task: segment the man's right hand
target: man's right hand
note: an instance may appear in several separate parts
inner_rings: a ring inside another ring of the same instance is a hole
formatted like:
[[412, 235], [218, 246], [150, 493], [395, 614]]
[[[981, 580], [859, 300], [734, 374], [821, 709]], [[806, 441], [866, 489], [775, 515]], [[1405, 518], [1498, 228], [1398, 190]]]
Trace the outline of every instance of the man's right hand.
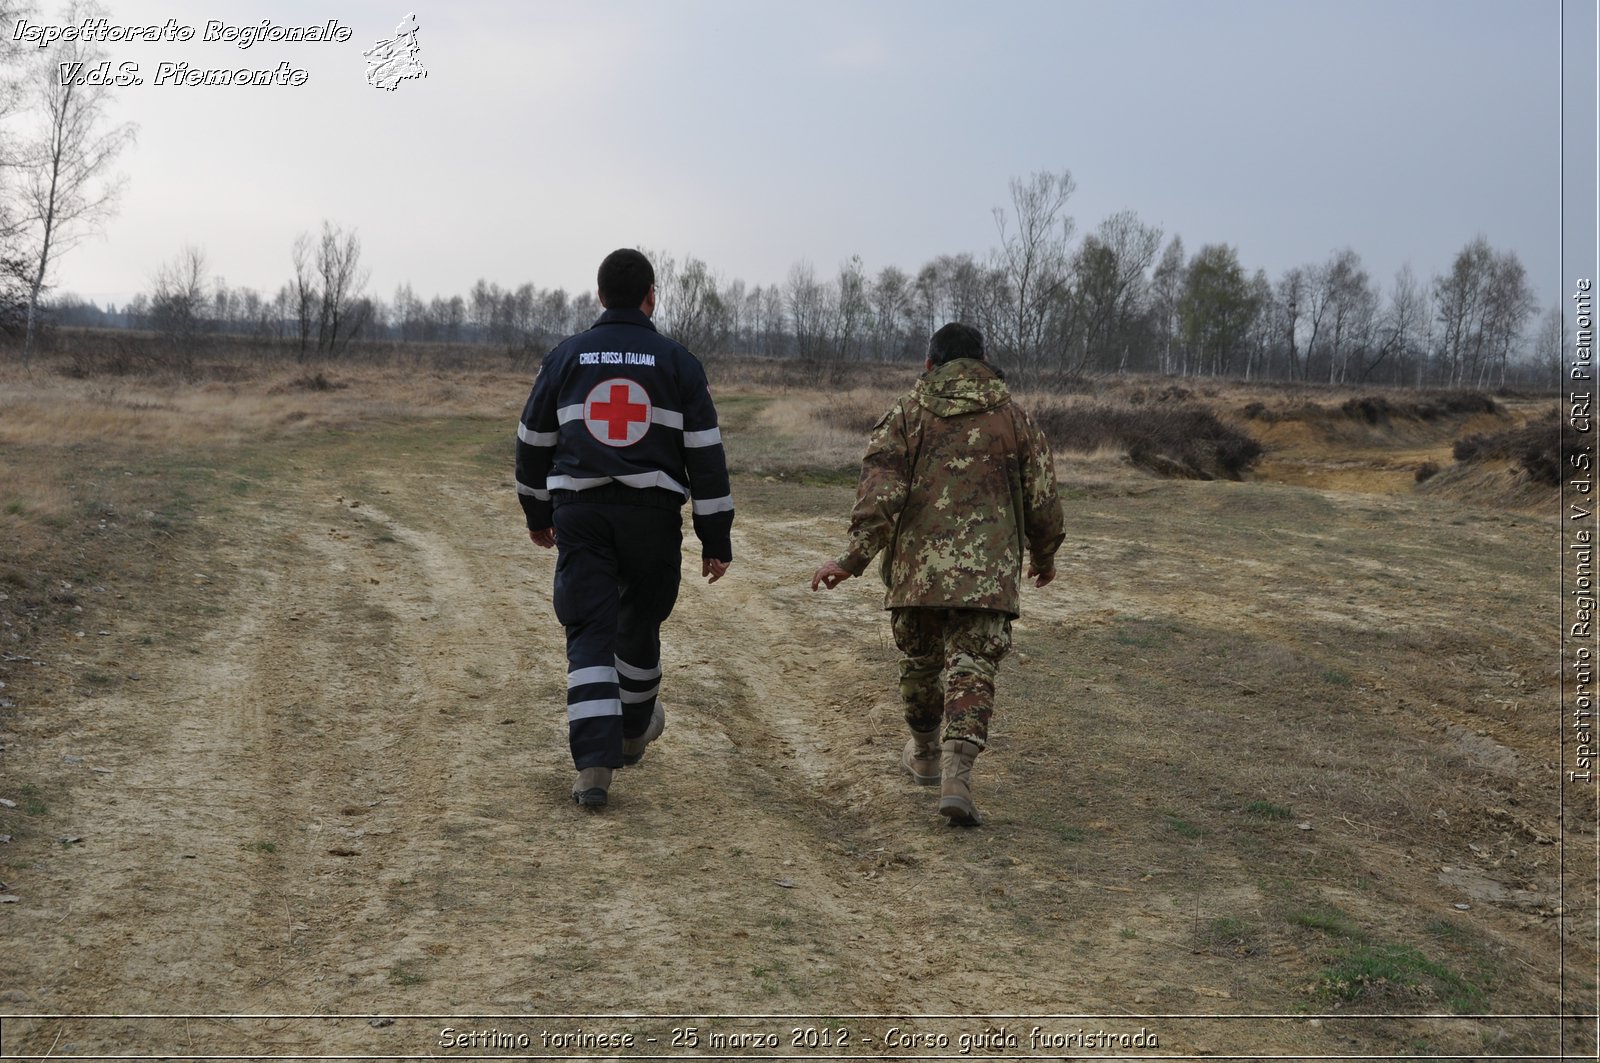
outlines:
[[529, 538], [534, 544], [547, 549], [556, 546], [556, 532], [553, 526], [545, 529], [529, 529]]
[[830, 590], [842, 582], [852, 577], [851, 573], [844, 569], [835, 561], [830, 561], [816, 569], [811, 582], [811, 588], [814, 592], [820, 586]]
[[1027, 572], [1027, 576], [1034, 579], [1034, 585], [1041, 588], [1052, 582], [1056, 575], [1056, 569], [1053, 565], [1041, 571], [1036, 564], [1030, 564]]

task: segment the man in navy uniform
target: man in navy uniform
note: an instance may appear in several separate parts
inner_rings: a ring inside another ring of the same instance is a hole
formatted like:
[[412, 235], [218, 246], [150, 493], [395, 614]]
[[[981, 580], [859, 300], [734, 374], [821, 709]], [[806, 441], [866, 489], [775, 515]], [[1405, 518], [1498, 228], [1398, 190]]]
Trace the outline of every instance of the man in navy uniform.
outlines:
[[555, 612], [567, 635], [567, 709], [570, 749], [578, 775], [571, 793], [579, 805], [604, 806], [615, 768], [637, 763], [666, 724], [658, 696], [661, 676], [659, 628], [675, 606], [680, 577], [683, 502], [690, 501], [693, 527], [701, 546], [703, 575], [714, 584], [731, 565], [732, 498], [717, 418], [702, 365], [685, 347], [657, 332], [651, 320], [657, 302], [653, 266], [638, 250], [620, 249], [607, 256], [598, 270], [598, 299], [605, 310], [591, 328], [560, 343], [541, 363], [519, 425], [516, 458], [517, 490], [533, 543], [558, 550], [553, 595]]

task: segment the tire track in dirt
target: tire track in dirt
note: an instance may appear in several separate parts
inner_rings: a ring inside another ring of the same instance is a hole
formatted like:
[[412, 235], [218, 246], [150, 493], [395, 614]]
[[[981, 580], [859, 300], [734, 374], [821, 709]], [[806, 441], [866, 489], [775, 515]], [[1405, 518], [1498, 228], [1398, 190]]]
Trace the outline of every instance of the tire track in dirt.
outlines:
[[[125, 747], [102, 758], [117, 771], [118, 791], [130, 798], [80, 810], [81, 819], [114, 848], [93, 858], [95, 876], [109, 887], [76, 902], [93, 905], [85, 918], [117, 929], [120, 938], [92, 952], [100, 967], [72, 980], [90, 999], [115, 986], [124, 1006], [227, 1011], [237, 1000], [288, 1000], [307, 1007], [306, 989], [339, 996], [327, 957], [343, 956], [336, 972], [346, 981], [371, 983], [377, 949], [353, 926], [383, 922], [394, 878], [406, 882], [443, 861], [439, 837], [472, 813], [453, 807], [452, 770], [472, 742], [440, 738], [439, 717], [463, 714], [470, 697], [453, 666], [475, 657], [435, 646], [430, 625], [446, 612], [474, 635], [487, 629], [462, 587], [466, 571], [445, 543], [371, 511], [352, 520], [325, 484], [304, 484], [235, 521], [247, 538], [217, 544], [208, 567], [236, 567], [238, 587], [221, 624], [188, 660], [173, 655], [141, 662], [152, 698], [104, 700], [95, 710], [118, 720]], [[361, 532], [374, 527], [393, 533], [386, 545]]]
[[[936, 790], [912, 786], [893, 767], [905, 734], [894, 689], [895, 655], [873, 574], [828, 593], [809, 591], [809, 572], [836, 549], [843, 517], [778, 517], [752, 506], [735, 527], [737, 562], [725, 580], [706, 586], [689, 536], [681, 601], [663, 633], [667, 732], [641, 765], [618, 773], [611, 807], [596, 815], [572, 806], [564, 714], [564, 650], [549, 598], [554, 555], [528, 544], [508, 486], [478, 466], [441, 457], [417, 470], [397, 462], [346, 476], [322, 472], [264, 488], [182, 571], [235, 571], [218, 626], [186, 656], [163, 647], [129, 654], [143, 695], [102, 697], [73, 710], [107, 718], [96, 754], [116, 785], [85, 790], [75, 811], [90, 843], [72, 855], [90, 889], [63, 885], [38, 918], [86, 925], [70, 969], [39, 976], [61, 988], [39, 1003], [61, 1011], [113, 1002], [119, 1010], [509, 1013], [814, 1009], [819, 1012], [1126, 1011], [1133, 1006], [1191, 1008], [1188, 992], [1208, 991], [1186, 935], [1202, 885], [1219, 913], [1251, 912], [1263, 904], [1236, 861], [1182, 850], [1149, 859], [1149, 809], [1120, 807], [1138, 786], [1140, 706], [1101, 678], [1106, 705], [1087, 723], [1110, 765], [1083, 811], [1106, 819], [1107, 853], [1074, 852], [1025, 811], [1063, 780], [1075, 741], [1057, 707], [1019, 704], [1024, 689], [1049, 702], [1063, 693], [1046, 657], [1095, 609], [1170, 616], [1172, 582], [1106, 563], [1118, 541], [1102, 536], [1062, 584], [1026, 597], [1015, 659], [1001, 672], [1000, 739], [981, 762], [980, 803], [995, 813], [985, 831], [949, 830], [934, 812]], [[1235, 614], [1254, 592], [1215, 587], [1184, 599], [1200, 621], [1249, 627], [1274, 620]], [[275, 1051], [370, 1050], [361, 1024], [334, 1036], [283, 1028]], [[79, 1049], [155, 1046], [130, 1027]], [[1188, 538], [1172, 545], [1172, 579], [1204, 555]]]

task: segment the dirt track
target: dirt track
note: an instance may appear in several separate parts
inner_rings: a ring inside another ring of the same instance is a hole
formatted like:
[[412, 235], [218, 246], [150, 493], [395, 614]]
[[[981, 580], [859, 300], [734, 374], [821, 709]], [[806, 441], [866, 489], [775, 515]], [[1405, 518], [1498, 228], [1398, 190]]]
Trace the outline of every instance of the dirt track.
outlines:
[[[839, 816], [887, 798], [903, 814], [911, 795], [880, 767], [894, 733], [881, 616], [862, 596], [810, 599], [800, 568], [824, 547], [823, 519], [743, 523], [734, 577], [714, 587], [688, 581], [666, 644], [668, 733], [642, 765], [621, 774], [605, 814], [578, 812], [567, 797], [572, 767], [564, 746], [561, 632], [548, 608], [552, 557], [525, 542], [499, 485], [400, 474], [370, 495], [344, 497], [340, 483], [311, 474], [280, 484], [218, 529], [215, 551], [170, 574], [217, 604], [218, 618], [188, 654], [130, 653], [122, 665], [140, 677], [123, 692], [87, 705], [71, 745], [94, 774], [74, 803], [73, 821], [88, 825], [70, 871], [17, 915], [35, 942], [70, 919], [73, 945], [50, 956], [61, 968], [29, 970], [49, 1011], [362, 1013], [408, 1000], [491, 1011], [680, 1011], [801, 991], [834, 1011], [971, 1008], [980, 1000], [1006, 1001], [1035, 978], [984, 970], [981, 927], [943, 926], [923, 898], [942, 877], [905, 873], [920, 858], [859, 852], [860, 834]], [[120, 643], [136, 643], [159, 622], [131, 611], [117, 624]], [[911, 1000], [903, 989], [934, 972], [945, 955], [955, 970]], [[932, 835], [940, 845], [982, 845], [982, 839]]]
[[[1186, 700], [1195, 669], [1140, 690], [1121, 672], [1157, 650], [1116, 617], [1167, 615], [1174, 641], [1201, 620], [1264, 636], [1296, 617], [1285, 644], [1303, 646], [1327, 623], [1383, 621], [1409, 632], [1457, 613], [1471, 555], [1439, 556], [1456, 574], [1413, 587], [1359, 558], [1325, 557], [1337, 532], [1282, 530], [1285, 553], [1219, 581], [1204, 576], [1207, 524], [1149, 536], [1160, 558], [1139, 554], [1126, 523], [1147, 506], [1203, 517], [1229, 505], [1270, 525], [1276, 501], [1224, 485], [1173, 485], [1151, 500], [1080, 501], [1066, 585], [1031, 596], [1002, 677], [1000, 739], [980, 763], [979, 799], [992, 823], [978, 832], [943, 828], [931, 796], [891, 770], [902, 736], [887, 629], [873, 589], [851, 582], [829, 596], [807, 590], [809, 569], [837, 549], [848, 491], [741, 482], [732, 573], [713, 587], [689, 576], [664, 642], [666, 733], [641, 766], [620, 773], [605, 813], [574, 809], [564, 740], [562, 636], [548, 606], [552, 557], [525, 541], [501, 470], [448, 452], [363, 467], [303, 465], [260, 482], [210, 519], [208, 542], [187, 549], [160, 585], [133, 592], [75, 652], [129, 678], [96, 697], [61, 700], [33, 753], [71, 772], [54, 825], [70, 838], [9, 879], [5, 1013], [514, 1015], [776, 1013], [976, 1016], [942, 1028], [976, 1032], [1017, 1015], [1133, 1016], [1119, 1030], [1157, 1029], [1163, 1051], [1345, 1053], [1423, 1032], [1443, 1046], [1476, 1043], [1484, 1026], [1302, 1018], [1244, 1023], [1170, 1016], [1320, 1010], [1306, 922], [1269, 932], [1272, 882], [1320, 860], [1330, 897], [1358, 916], [1439, 890], [1438, 864], [1464, 846], [1419, 852], [1426, 827], [1318, 818], [1315, 835], [1278, 825], [1237, 828], [1244, 843], [1196, 841], [1179, 814], [1224, 816], [1271, 783], [1240, 785], [1235, 749], [1206, 747], [1224, 724], [1196, 716], [1181, 728], [1155, 689]], [[439, 1020], [258, 1022], [8, 1019], [4, 1049], [13, 1053], [436, 1052]], [[1491, 885], [1475, 933], [1495, 942], [1502, 986], [1491, 1010], [1551, 1007], [1553, 876], [1549, 863], [1463, 880]], [[1310, 808], [1335, 800], [1337, 757], [1437, 744], [1435, 720], [1352, 719], [1350, 735], [1302, 737], [1304, 757], [1328, 757], [1326, 784], [1282, 784]], [[1218, 695], [1266, 716], [1237, 724], [1268, 746], [1283, 708], [1260, 679], [1303, 666], [1268, 655]], [[1526, 789], [1500, 778], [1488, 790], [1524, 796], [1512, 867], [1558, 828], [1532, 775]], [[1547, 533], [1527, 520], [1442, 530], [1445, 539], [1499, 543], [1501, 568]], [[1425, 521], [1425, 505], [1371, 501], [1357, 516], [1299, 488], [1292, 497], [1332, 522]], [[1547, 690], [1510, 619], [1484, 663]], [[1529, 755], [1519, 726], [1494, 724], [1471, 735], [1483, 757]], [[1259, 928], [1230, 943], [1206, 930], [1228, 913], [1249, 913]], [[1311, 618], [1294, 581], [1325, 587], [1335, 565], [1343, 594], [1321, 596]], [[1511, 1045], [1544, 1046], [1551, 1028], [1500, 1024]], [[1392, 876], [1366, 896], [1351, 863], [1360, 858]], [[1535, 600], [1538, 563], [1516, 568], [1514, 593]], [[1380, 1010], [1437, 1011], [1435, 999], [1387, 1000]], [[1094, 711], [1063, 726], [1050, 705], [1057, 700]], [[851, 1021], [857, 1047], [892, 1024]], [[1535, 900], [1518, 908], [1504, 883], [1530, 885]], [[1062, 1031], [1109, 1023], [1059, 1018]]]

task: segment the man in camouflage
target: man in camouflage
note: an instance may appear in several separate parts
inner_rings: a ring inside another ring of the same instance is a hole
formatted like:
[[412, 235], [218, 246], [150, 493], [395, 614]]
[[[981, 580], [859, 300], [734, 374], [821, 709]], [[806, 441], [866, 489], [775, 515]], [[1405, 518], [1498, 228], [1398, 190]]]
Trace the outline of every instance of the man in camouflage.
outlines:
[[1063, 518], [1048, 441], [1010, 397], [1001, 373], [985, 361], [982, 335], [969, 326], [952, 322], [933, 334], [923, 377], [874, 427], [862, 469], [847, 553], [817, 569], [810, 586], [832, 588], [847, 578], [861, 575], [880, 550], [894, 637], [902, 655], [899, 688], [911, 734], [900, 765], [918, 784], [942, 784], [939, 812], [958, 825], [982, 822], [971, 796], [971, 772], [976, 756], [986, 747], [997, 667], [1009, 648], [1011, 620], [1019, 615], [1024, 542], [1031, 556], [1027, 574], [1041, 588], [1055, 577], [1055, 555], [1063, 539]]

